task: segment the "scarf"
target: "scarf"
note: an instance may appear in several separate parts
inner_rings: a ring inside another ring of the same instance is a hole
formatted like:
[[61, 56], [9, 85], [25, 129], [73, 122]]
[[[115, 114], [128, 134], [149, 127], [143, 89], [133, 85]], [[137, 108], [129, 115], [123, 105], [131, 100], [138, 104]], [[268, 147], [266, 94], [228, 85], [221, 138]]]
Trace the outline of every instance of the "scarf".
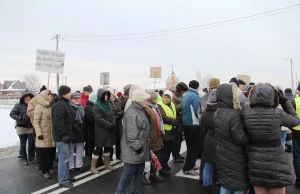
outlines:
[[76, 114], [75, 119], [78, 123], [82, 124], [83, 122], [83, 120], [85, 115], [85, 111], [82, 105], [80, 104], [74, 104], [71, 100], [70, 103], [71, 101], [71, 106], [73, 106], [76, 110]]
[[102, 111], [107, 112], [111, 111], [111, 106], [109, 101], [105, 102], [100, 101], [102, 100], [97, 99], [96, 102], [97, 106], [98, 105]]
[[156, 118], [156, 122], [158, 129], [158, 135], [160, 136], [165, 134], [164, 128], [163, 125], [164, 125], [163, 122], [160, 112], [157, 106], [154, 105], [148, 102], [146, 102], [147, 105], [151, 107], [154, 113]]

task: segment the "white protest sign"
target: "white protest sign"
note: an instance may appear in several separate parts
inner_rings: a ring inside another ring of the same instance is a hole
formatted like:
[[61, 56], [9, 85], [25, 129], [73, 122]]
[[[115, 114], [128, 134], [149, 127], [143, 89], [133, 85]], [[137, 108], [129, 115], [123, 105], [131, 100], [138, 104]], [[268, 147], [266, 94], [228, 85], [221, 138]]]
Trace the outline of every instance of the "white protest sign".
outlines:
[[54, 51], [38, 49], [37, 52], [36, 59], [36, 63], [35, 70], [37, 71], [46, 72], [57, 73], [62, 74], [64, 71], [64, 67], [65, 53], [63, 52]]

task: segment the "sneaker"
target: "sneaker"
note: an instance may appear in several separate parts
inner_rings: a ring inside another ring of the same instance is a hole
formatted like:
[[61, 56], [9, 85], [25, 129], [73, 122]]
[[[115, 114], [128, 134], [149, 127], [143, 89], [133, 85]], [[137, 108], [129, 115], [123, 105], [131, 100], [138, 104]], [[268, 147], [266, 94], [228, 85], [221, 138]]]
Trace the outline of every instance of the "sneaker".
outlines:
[[174, 161], [176, 163], [184, 163], [184, 160], [180, 158], [175, 158]]
[[72, 182], [76, 181], [76, 179], [74, 178], [68, 178], [69, 181]]
[[192, 169], [192, 170], [187, 171], [183, 171], [183, 174], [191, 176], [199, 176], [199, 173]]
[[36, 164], [37, 162], [33, 156], [32, 158], [28, 158], [30, 159], [28, 160], [30, 164]]
[[152, 182], [161, 182], [165, 180], [161, 177], [155, 174], [154, 175], [150, 175], [149, 180]]
[[144, 176], [143, 175], [142, 183], [145, 185], [150, 185], [151, 183], [151, 181]]
[[29, 164], [28, 160], [27, 159], [23, 161], [23, 164], [26, 166], [30, 165]]
[[76, 170], [76, 168], [74, 168], [70, 169], [71, 172], [75, 172]]
[[72, 188], [74, 185], [71, 183], [66, 183], [64, 184], [59, 184], [60, 187], [68, 188]]
[[43, 175], [45, 179], [51, 179], [51, 177], [50, 173], [46, 173]]

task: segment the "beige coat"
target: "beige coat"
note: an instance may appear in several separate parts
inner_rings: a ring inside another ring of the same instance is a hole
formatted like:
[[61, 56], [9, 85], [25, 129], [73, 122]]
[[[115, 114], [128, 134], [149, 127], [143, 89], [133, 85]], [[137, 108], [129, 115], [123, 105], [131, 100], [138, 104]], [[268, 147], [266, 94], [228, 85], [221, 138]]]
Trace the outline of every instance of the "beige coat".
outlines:
[[[38, 106], [37, 104], [34, 110], [33, 124], [36, 132], [36, 147], [41, 148], [48, 148], [55, 147], [55, 144], [53, 140], [52, 131], [52, 125], [51, 110], [50, 103], [48, 99], [48, 96], [49, 90], [45, 90], [40, 93], [41, 94], [36, 97], [37, 98]], [[43, 135], [44, 140], [40, 140], [39, 141], [38, 136]]]
[[31, 99], [28, 105], [27, 111], [27, 115], [28, 115], [32, 124], [33, 124], [34, 112], [36, 105], [37, 105], [39, 104], [37, 99], [39, 98], [37, 97], [41, 95], [39, 93], [37, 96]]

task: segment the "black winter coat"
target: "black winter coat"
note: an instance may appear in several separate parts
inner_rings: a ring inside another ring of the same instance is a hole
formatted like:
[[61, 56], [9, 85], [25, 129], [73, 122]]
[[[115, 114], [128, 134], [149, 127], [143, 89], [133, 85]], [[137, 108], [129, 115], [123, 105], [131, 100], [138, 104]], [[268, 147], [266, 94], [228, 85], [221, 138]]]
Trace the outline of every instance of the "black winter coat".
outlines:
[[[74, 130], [73, 128], [74, 134], [72, 139], [72, 143], [84, 143], [85, 141], [85, 125], [84, 118], [82, 118], [83, 122], [84, 123], [80, 123], [76, 121], [76, 118], [74, 121]], [[74, 110], [72, 110], [75, 114], [76, 116], [76, 111], [78, 111], [78, 106], [74, 104], [72, 105], [71, 103], [71, 108]]]
[[[248, 142], [248, 138], [244, 129], [242, 120], [242, 116], [240, 112], [234, 109], [234, 104], [240, 106], [239, 99], [240, 94], [235, 94], [233, 99], [233, 85], [223, 84], [218, 88], [217, 93], [218, 109], [214, 116], [214, 123], [216, 132], [217, 142], [217, 151], [216, 155], [217, 163], [217, 168], [218, 180], [221, 186], [229, 190], [236, 191], [245, 190], [249, 189], [247, 172], [246, 166], [247, 162], [246, 150], [246, 146]], [[236, 92], [239, 90], [235, 89], [234, 91]]]
[[73, 139], [74, 133], [74, 126], [75, 116], [76, 114], [74, 110], [72, 109], [70, 103], [69, 105], [69, 100], [66, 99], [61, 96], [56, 96], [51, 103], [52, 125], [53, 129], [52, 130], [53, 136], [53, 140], [56, 142], [62, 142], [63, 140], [63, 136], [68, 136]]
[[202, 155], [201, 159], [208, 162], [216, 164], [216, 154], [217, 144], [216, 133], [214, 125], [214, 115], [218, 108], [218, 105], [216, 104], [210, 105], [212, 104], [207, 104], [206, 108], [202, 114], [201, 121], [201, 129], [204, 130], [205, 136], [204, 142]]
[[30, 93], [28, 94], [24, 94], [20, 99], [19, 103], [17, 103], [11, 111], [10, 113], [10, 117], [15, 120], [16, 120], [17, 127], [30, 128], [32, 128], [32, 124], [30, 121], [30, 119], [27, 114], [27, 110], [28, 106], [25, 102], [25, 97], [30, 96], [28, 97], [34, 98], [34, 95]]
[[115, 132], [115, 138], [120, 140], [122, 136], [122, 132], [123, 128], [122, 123], [122, 119], [124, 115], [124, 113], [121, 109], [121, 101], [117, 99], [114, 99], [111, 103], [111, 107], [116, 119]]
[[285, 187], [294, 183], [294, 178], [291, 171], [291, 168], [288, 162], [288, 158], [281, 144], [281, 125], [290, 128], [299, 125], [299, 120], [289, 100], [282, 105], [283, 110], [276, 107], [274, 100], [275, 98], [275, 90], [270, 86], [266, 84], [257, 86], [252, 91], [252, 95], [250, 92], [250, 103], [251, 109], [244, 111], [244, 122], [250, 140], [250, 144], [248, 150], [248, 172], [251, 183], [255, 186], [270, 188], [280, 188]]
[[[114, 115], [114, 113], [110, 110], [106, 111], [106, 112], [101, 109], [99, 105], [95, 103], [93, 107], [93, 114], [95, 122], [95, 145], [98, 147], [111, 147], [116, 144], [115, 143], [115, 130], [116, 121]], [[99, 89], [97, 93], [97, 97], [99, 100], [103, 100], [106, 94], [110, 94], [109, 91], [104, 91], [103, 89]]]
[[95, 129], [94, 131], [95, 125], [95, 121], [93, 115], [93, 109], [94, 103], [92, 101], [88, 100], [86, 104], [85, 113], [85, 133], [86, 141], [90, 141], [92, 142], [94, 141], [94, 137]]

